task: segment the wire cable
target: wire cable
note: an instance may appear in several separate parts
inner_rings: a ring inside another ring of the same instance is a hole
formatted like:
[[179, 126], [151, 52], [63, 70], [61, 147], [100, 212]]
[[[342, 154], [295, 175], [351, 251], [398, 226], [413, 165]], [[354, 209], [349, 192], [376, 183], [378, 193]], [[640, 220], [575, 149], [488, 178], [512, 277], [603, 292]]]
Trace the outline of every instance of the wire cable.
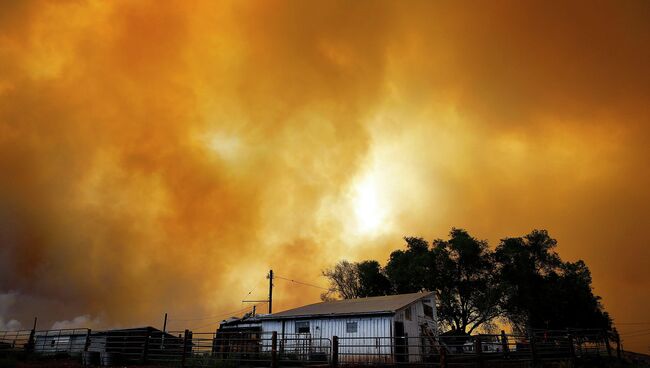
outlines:
[[645, 337], [650, 336], [650, 332], [648, 332], [646, 333], [633, 335], [627, 336], [621, 336], [621, 340], [624, 341], [628, 339], [643, 337]]
[[[216, 324], [221, 323], [221, 321], [215, 321], [217, 322], [213, 322], [203, 325], [199, 326], [195, 326], [188, 329], [191, 330], [200, 329], [206, 327]], [[236, 311], [232, 312], [221, 315], [222, 317], [225, 316], [231, 316], [234, 314], [242, 312], [248, 310], [249, 310], [253, 307], [247, 307]], [[257, 307], [257, 304], [255, 304], [254, 307]]]
[[646, 329], [637, 330], [633, 331], [629, 331], [624, 333], [620, 333], [621, 336], [633, 335], [633, 334], [646, 332], [650, 332], [650, 328], [646, 328]]
[[178, 319], [168, 319], [168, 321], [195, 321], [211, 319], [222, 317], [231, 314], [238, 313], [244, 310], [250, 309], [251, 308], [247, 306], [247, 307], [236, 311], [224, 313], [216, 315], [203, 317], [198, 318]]
[[312, 284], [288, 278], [282, 277], [283, 276], [274, 275], [274, 278], [276, 278], [288, 281], [299, 284], [316, 288], [329, 291], [330, 289]]

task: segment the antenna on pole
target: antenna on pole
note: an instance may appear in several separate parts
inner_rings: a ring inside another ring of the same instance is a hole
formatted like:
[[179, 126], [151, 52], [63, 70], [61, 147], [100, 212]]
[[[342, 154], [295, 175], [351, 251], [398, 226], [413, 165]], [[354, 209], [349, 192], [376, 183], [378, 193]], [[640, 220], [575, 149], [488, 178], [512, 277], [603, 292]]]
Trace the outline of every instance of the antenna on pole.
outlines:
[[164, 348], [165, 340], [165, 336], [167, 324], [167, 312], [165, 312], [164, 319], [163, 328], [161, 338], [161, 343], [160, 348], [162, 349]]
[[268, 306], [269, 314], [272, 314], [272, 306], [273, 280], [274, 276], [272, 268], [271, 270], [269, 270], [268, 278], [269, 280], [269, 299]]
[[269, 281], [269, 295], [267, 300], [242, 300], [242, 303], [268, 303], [269, 309], [268, 307], [269, 313], [270, 314], [272, 314], [272, 300], [273, 286], [273, 281], [274, 277], [273, 270], [269, 270], [269, 274], [266, 276]]

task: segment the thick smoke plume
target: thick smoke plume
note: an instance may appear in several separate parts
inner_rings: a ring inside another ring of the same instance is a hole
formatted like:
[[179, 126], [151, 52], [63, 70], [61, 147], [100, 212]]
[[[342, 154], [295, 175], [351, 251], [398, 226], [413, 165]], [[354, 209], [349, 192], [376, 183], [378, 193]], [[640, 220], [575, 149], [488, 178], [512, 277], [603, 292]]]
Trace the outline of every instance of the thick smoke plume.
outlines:
[[[208, 316], [227, 317], [224, 313], [244, 308], [240, 302], [250, 290], [255, 298], [265, 297], [265, 274], [270, 267], [282, 276], [319, 284], [320, 269], [340, 259], [385, 258], [405, 234], [441, 238], [455, 225], [496, 243], [500, 237], [521, 235], [534, 228], [547, 228], [559, 241], [563, 258], [583, 258], [592, 269], [597, 293], [617, 321], [645, 319], [650, 275], [650, 252], [644, 230], [650, 226], [647, 161], [650, 126], [650, 4], [644, 1], [507, 2], [297, 2], [21, 1], [0, 4], [0, 294], [0, 327], [27, 326], [36, 314], [45, 327], [77, 325], [81, 320], [103, 326], [160, 325], [163, 312], [169, 312], [171, 329], [207, 325], [215, 320], [173, 321]], [[320, 290], [276, 280], [276, 310], [316, 300]]]

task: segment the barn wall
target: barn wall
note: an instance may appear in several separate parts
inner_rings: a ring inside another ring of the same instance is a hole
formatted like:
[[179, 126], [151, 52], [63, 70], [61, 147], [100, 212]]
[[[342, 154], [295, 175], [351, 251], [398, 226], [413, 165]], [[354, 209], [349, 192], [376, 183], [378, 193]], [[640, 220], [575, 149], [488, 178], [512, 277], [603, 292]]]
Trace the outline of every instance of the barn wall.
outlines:
[[[262, 347], [263, 352], [270, 350], [271, 332], [277, 332], [279, 344], [278, 348], [282, 353], [299, 355], [317, 352], [331, 353], [331, 342], [333, 336], [339, 336], [339, 360], [344, 361], [377, 361], [392, 362], [397, 352], [395, 347], [394, 332], [394, 321], [400, 321], [404, 323], [404, 331], [408, 338], [408, 355], [411, 362], [421, 361], [423, 356], [429, 356], [432, 352], [433, 346], [430, 339], [422, 334], [422, 324], [427, 325], [429, 330], [435, 335], [439, 334], [436, 319], [435, 294], [423, 294], [421, 298], [392, 314], [378, 315], [361, 315], [357, 317], [341, 316], [326, 318], [290, 318], [282, 320], [271, 320], [272, 316], [262, 316], [255, 322], [261, 326], [263, 342]], [[309, 322], [309, 333], [298, 334], [296, 327], [296, 322]], [[433, 318], [424, 315], [424, 300], [433, 310]], [[357, 332], [347, 332], [346, 324], [350, 322], [357, 322]], [[411, 319], [405, 319], [405, 311], [408, 307], [411, 311]]]
[[[421, 299], [397, 311], [395, 315], [395, 321], [403, 321], [405, 333], [408, 337], [409, 351], [409, 361], [414, 362], [420, 361], [423, 353], [422, 345], [429, 344], [428, 339], [423, 338], [421, 326], [424, 322], [434, 326], [435, 330], [437, 330], [437, 324], [435, 320], [425, 316], [424, 311], [423, 300]], [[422, 298], [430, 301], [427, 304], [433, 308], [433, 315], [436, 316], [435, 300], [433, 295], [428, 298]], [[406, 309], [411, 308], [411, 320], [406, 319]]]
[[47, 354], [52, 353], [60, 353], [64, 352], [69, 353], [79, 353], [84, 350], [87, 336], [85, 335], [54, 335], [50, 336], [46, 335], [36, 335], [34, 342], [34, 351], [38, 353], [43, 353]]
[[[378, 361], [392, 361], [391, 339], [392, 333], [392, 315], [384, 316], [299, 319], [292, 319], [284, 320], [284, 328], [285, 334], [283, 339], [282, 332], [282, 321], [262, 321], [262, 331], [267, 332], [277, 331], [278, 339], [282, 342], [285, 352], [289, 352], [293, 349], [299, 350], [309, 346], [314, 350], [330, 351], [332, 336], [339, 336], [339, 361], [349, 361], [360, 360], [368, 358]], [[296, 322], [309, 322], [310, 333], [297, 335]], [[357, 333], [345, 331], [347, 322], [357, 322]]]
[[106, 348], [107, 340], [106, 336], [100, 336], [94, 335], [92, 336], [91, 337], [90, 344], [88, 348], [88, 351], [97, 352], [105, 352]]

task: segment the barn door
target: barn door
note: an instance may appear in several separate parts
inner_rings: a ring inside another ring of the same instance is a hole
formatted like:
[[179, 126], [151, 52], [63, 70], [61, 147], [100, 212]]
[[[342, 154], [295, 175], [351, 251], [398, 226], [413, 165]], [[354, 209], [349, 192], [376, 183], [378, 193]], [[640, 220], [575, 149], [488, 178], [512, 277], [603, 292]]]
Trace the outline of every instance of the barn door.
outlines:
[[408, 356], [407, 351], [408, 347], [406, 341], [404, 329], [404, 325], [402, 321], [395, 321], [394, 324], [395, 337], [394, 335], [395, 343], [395, 361], [398, 363], [404, 363], [408, 362]]

